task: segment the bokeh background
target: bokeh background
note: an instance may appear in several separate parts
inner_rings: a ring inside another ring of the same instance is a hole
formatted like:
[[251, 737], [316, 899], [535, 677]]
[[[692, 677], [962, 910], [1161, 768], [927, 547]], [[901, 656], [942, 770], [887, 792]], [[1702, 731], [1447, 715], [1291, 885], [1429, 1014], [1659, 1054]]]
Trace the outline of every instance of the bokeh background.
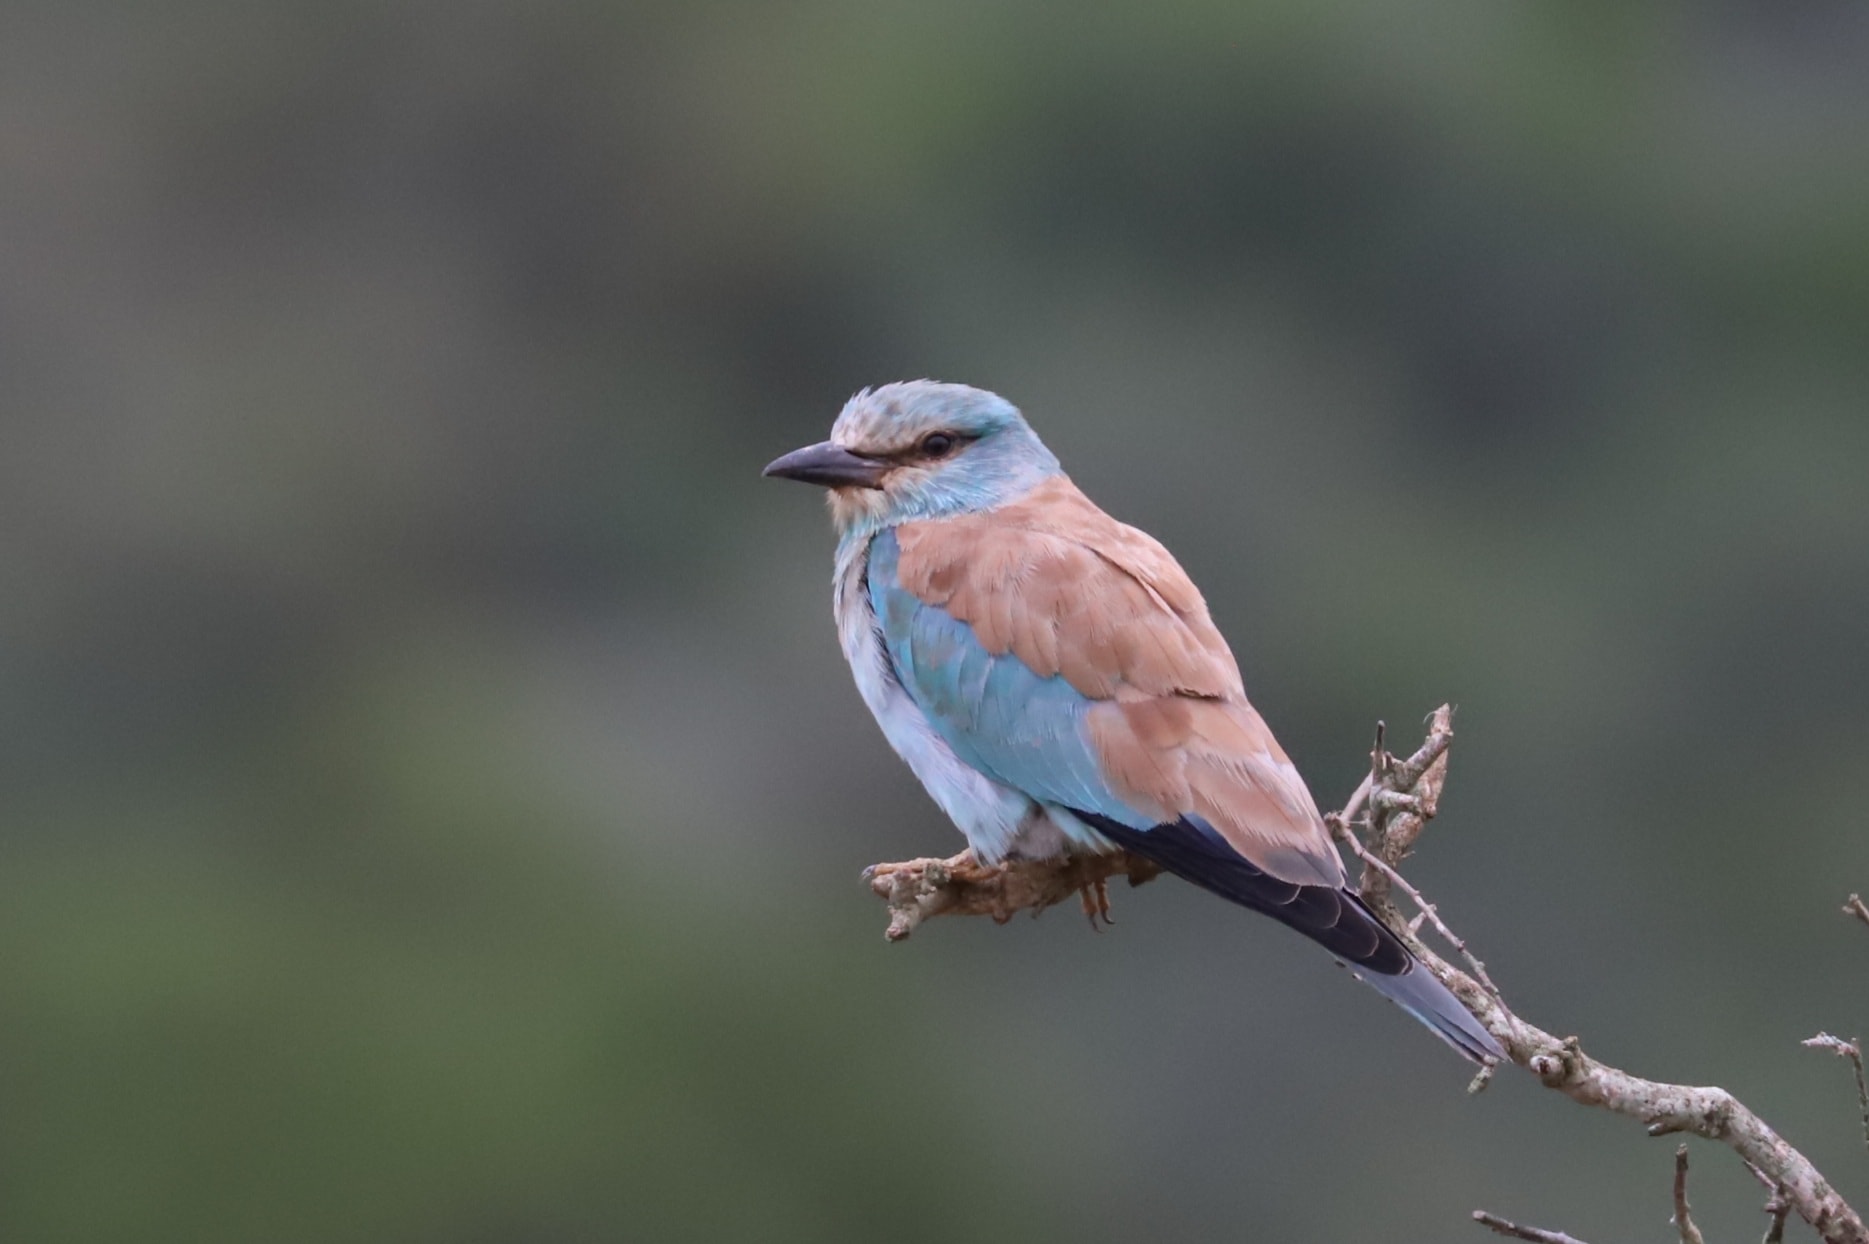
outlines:
[[[1158, 1241], [1478, 1238], [1476, 1205], [1594, 1239], [1666, 1240], [1671, 1146], [1507, 1074], [1476, 1100], [1452, 1054], [1296, 938], [1169, 881], [1117, 896], [1117, 928], [1096, 937], [1077, 915], [936, 925], [891, 948], [859, 868], [959, 845], [865, 716], [829, 625], [829, 537], [819, 498], [758, 468], [823, 429], [859, 385], [924, 375], [991, 386], [1021, 405], [1092, 496], [1178, 550], [1234, 642], [1254, 695], [1329, 806], [1354, 786], [1377, 718], [1402, 739], [1442, 699], [1460, 707], [1449, 800], [1414, 869], [1527, 1015], [1633, 1070], [1734, 1088], [1865, 1204], [1869, 1182], [1847, 1068], [1796, 1041], [1869, 1027], [1869, 934], [1836, 910], [1869, 876], [1869, 349], [1869, 10], [1849, 0], [1584, 4], [1243, 0], [1221, 3], [196, 3], [5, 6], [0, 58], [0, 1235], [15, 1241]], [[1703, 1146], [1692, 1192], [1711, 1238], [1752, 1238], [1760, 1193], [1728, 1153]]]

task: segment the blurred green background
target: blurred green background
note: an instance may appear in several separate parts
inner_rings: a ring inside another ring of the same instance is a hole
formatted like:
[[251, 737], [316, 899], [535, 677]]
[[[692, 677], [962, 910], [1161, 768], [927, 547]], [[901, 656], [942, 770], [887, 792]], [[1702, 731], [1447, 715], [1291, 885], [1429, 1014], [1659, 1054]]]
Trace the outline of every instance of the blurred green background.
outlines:
[[[829, 624], [829, 533], [816, 495], [757, 476], [769, 457], [818, 437], [854, 388], [923, 375], [990, 386], [1018, 402], [1093, 497], [1175, 548], [1206, 591], [1255, 696], [1328, 806], [1355, 785], [1378, 717], [1401, 739], [1442, 699], [1461, 711], [1448, 804], [1414, 869], [1527, 1016], [1636, 1071], [1732, 1087], [1866, 1204], [1869, 1181], [1846, 1067], [1795, 1042], [1869, 1027], [1869, 936], [1836, 910], [1869, 876], [1863, 805], [1869, 762], [1869, 10], [1851, 0], [1578, 5], [1281, 0], [1217, 3], [20, 3], [0, 23], [0, 1236], [18, 1241], [1158, 1241], [1478, 1238], [1476, 1205], [1597, 1239], [1667, 1239], [1669, 1145], [1507, 1074], [1476, 1100], [1455, 1057], [1297, 938], [1169, 882], [1117, 896], [1117, 929], [1096, 937], [1068, 910], [1035, 922], [938, 924], [891, 948], [859, 868], [960, 845], [866, 718]], [[1730, 1154], [1703, 1147], [1693, 1194], [1711, 1238], [1753, 1238], [1760, 1194]]]

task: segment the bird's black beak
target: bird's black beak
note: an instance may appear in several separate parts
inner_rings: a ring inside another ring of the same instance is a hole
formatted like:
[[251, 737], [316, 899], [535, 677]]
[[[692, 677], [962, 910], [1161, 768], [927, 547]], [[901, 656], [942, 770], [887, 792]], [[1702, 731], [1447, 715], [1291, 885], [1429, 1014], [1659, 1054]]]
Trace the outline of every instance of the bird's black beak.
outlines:
[[792, 451], [768, 464], [761, 473], [765, 476], [790, 479], [831, 488], [854, 487], [881, 489], [883, 476], [892, 468], [893, 463], [860, 456], [830, 441]]

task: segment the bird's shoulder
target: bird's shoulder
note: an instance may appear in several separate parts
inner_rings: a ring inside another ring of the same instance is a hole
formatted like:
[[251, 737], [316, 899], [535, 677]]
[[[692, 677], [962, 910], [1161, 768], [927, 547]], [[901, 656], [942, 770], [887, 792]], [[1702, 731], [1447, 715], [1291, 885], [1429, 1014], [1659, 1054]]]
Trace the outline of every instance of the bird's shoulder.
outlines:
[[1244, 698], [1237, 666], [1196, 587], [1169, 551], [1152, 537], [1109, 516], [1064, 476], [1048, 479], [1018, 499], [991, 510], [909, 523], [895, 529], [899, 585], [922, 602], [969, 624], [980, 644], [996, 655], [1013, 654], [1042, 677], [1060, 675], [1090, 699], [1177, 695], [1222, 699]]

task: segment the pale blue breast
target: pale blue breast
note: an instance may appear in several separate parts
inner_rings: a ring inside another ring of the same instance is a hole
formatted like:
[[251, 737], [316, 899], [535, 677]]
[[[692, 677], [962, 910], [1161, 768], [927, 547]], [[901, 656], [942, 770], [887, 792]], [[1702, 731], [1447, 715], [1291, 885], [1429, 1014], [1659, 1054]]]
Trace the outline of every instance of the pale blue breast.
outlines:
[[1039, 810], [1030, 798], [1019, 791], [995, 781], [959, 756], [936, 730], [894, 673], [865, 582], [870, 541], [856, 537], [840, 544], [835, 585], [835, 605], [840, 641], [862, 696], [892, 748], [902, 757], [934, 800], [965, 835], [979, 858], [995, 863], [1029, 832]]

